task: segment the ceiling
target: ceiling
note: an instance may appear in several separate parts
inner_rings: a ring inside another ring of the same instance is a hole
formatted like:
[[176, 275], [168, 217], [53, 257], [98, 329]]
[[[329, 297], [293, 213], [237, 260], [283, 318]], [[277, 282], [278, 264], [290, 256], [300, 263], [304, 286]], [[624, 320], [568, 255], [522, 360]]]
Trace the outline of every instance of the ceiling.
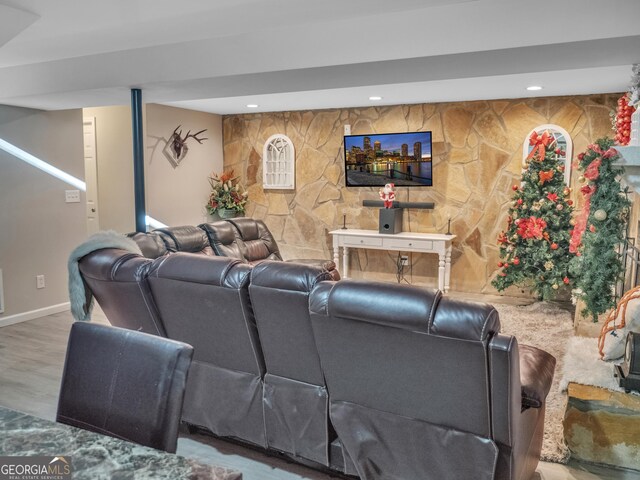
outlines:
[[[0, 0], [0, 104], [49, 109], [128, 104], [130, 88], [142, 88], [144, 102], [155, 102], [221, 114], [394, 104], [616, 92], [627, 91], [633, 63], [640, 63], [640, 2], [636, 0], [476, 0], [176, 0]], [[541, 92], [527, 92], [525, 86], [543, 85]], [[384, 98], [375, 102], [368, 99], [373, 94]], [[246, 104], [259, 104], [259, 108], [247, 109]]]

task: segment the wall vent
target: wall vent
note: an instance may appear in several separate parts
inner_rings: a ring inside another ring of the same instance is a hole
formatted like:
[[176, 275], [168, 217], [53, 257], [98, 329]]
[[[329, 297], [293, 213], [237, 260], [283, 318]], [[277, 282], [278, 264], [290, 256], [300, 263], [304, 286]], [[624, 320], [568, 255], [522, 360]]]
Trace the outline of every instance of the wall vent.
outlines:
[[0, 269], [0, 313], [4, 313], [4, 309], [5, 309], [4, 305], [4, 301], [3, 282], [2, 269]]

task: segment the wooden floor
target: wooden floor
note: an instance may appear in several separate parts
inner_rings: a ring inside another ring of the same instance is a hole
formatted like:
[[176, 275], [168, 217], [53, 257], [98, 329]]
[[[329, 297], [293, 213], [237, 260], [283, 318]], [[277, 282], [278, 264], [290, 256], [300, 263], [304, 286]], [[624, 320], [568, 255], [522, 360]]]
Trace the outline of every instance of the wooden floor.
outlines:
[[[0, 328], [0, 405], [54, 420], [68, 333], [72, 321], [70, 313], [66, 312]], [[183, 432], [178, 444], [178, 453], [208, 463], [231, 467], [243, 472], [244, 480], [326, 480], [334, 477], [211, 437], [202, 435], [193, 435]], [[547, 480], [640, 479], [640, 473], [616, 470], [573, 462], [566, 466], [541, 462], [537, 470], [534, 480]], [[94, 321], [107, 324], [105, 316], [98, 310], [94, 315]]]

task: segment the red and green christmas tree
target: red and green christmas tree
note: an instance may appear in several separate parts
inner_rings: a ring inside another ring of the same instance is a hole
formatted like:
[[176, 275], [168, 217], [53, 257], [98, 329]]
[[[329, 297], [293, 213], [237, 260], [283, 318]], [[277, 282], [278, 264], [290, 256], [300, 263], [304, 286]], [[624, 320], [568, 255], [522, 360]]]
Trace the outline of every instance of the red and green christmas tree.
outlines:
[[515, 193], [507, 221], [507, 228], [498, 237], [501, 261], [497, 264], [500, 270], [492, 283], [497, 290], [502, 291], [513, 285], [529, 288], [539, 299], [553, 299], [563, 285], [572, 283], [569, 269], [570, 259], [574, 256], [569, 254], [569, 246], [571, 226], [572, 202], [569, 198], [570, 190], [564, 183], [564, 168], [565, 152], [559, 148], [553, 136], [546, 132], [540, 135], [534, 131], [530, 139], [531, 151], [526, 161], [527, 166], [522, 175], [521, 185], [514, 185], [513, 189]]

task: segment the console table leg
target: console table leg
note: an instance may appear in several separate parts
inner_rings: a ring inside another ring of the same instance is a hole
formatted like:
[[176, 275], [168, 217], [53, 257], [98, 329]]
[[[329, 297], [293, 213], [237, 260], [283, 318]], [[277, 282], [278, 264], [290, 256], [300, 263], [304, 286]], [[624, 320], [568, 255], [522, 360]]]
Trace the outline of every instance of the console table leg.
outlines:
[[334, 241], [333, 250], [333, 260], [337, 270], [339, 270], [340, 263], [339, 262], [340, 257], [339, 254], [339, 247], [336, 241]]
[[445, 266], [446, 264], [445, 255], [441, 254], [439, 254], [439, 260], [438, 283], [438, 289], [442, 291], [445, 291], [445, 274], [446, 270]]
[[343, 278], [348, 278], [348, 272], [349, 254], [349, 250], [348, 248], [343, 246]]
[[445, 262], [445, 276], [444, 289], [445, 293], [449, 291], [450, 284], [451, 262], [452, 247], [450, 246], [446, 249]]

